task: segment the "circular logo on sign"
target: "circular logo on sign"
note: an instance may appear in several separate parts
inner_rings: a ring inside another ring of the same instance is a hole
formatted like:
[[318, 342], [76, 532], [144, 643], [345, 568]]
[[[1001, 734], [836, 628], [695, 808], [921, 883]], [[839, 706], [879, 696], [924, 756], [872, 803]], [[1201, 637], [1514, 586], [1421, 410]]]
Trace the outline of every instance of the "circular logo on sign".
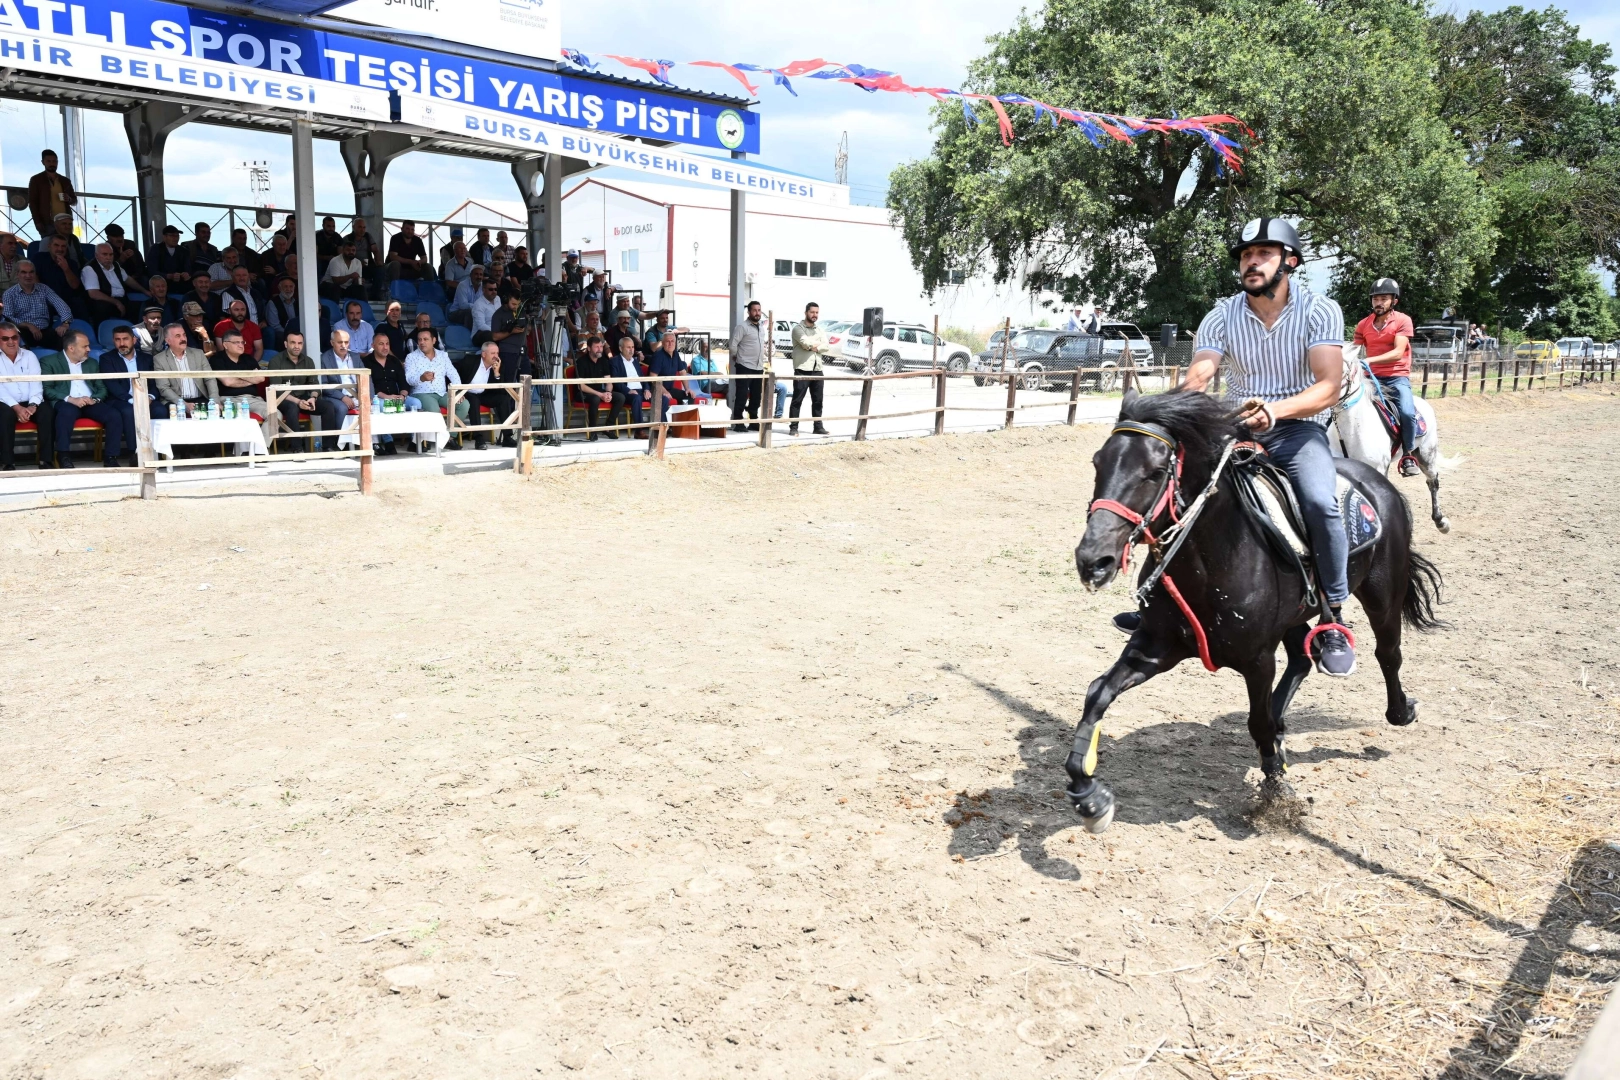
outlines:
[[716, 119], [716, 130], [720, 143], [727, 149], [734, 150], [741, 146], [745, 140], [746, 130], [742, 116], [735, 110], [728, 109], [721, 112]]

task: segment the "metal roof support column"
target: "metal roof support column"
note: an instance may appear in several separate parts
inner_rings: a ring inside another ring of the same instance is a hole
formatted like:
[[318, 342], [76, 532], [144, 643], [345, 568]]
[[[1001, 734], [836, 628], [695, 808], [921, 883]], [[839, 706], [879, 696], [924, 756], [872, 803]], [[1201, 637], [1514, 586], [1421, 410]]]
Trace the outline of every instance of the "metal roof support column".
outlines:
[[547, 155], [546, 167], [545, 214], [545, 230], [543, 238], [545, 246], [545, 265], [549, 282], [561, 281], [564, 260], [563, 217], [563, 181], [567, 167], [571, 165], [576, 168], [566, 171], [579, 171], [588, 167], [585, 161], [566, 161], [556, 154]]
[[524, 243], [529, 248], [531, 265], [542, 266], [542, 249], [546, 246], [547, 230], [547, 214], [551, 199], [551, 161], [556, 155], [547, 155], [540, 157], [520, 160], [512, 162], [511, 171], [527, 211], [527, 233]]
[[[365, 219], [368, 233], [374, 243], [386, 254], [386, 238], [384, 228], [384, 181], [386, 172], [392, 161], [416, 148], [417, 138], [388, 132], [372, 132], [342, 140], [340, 148], [354, 190], [356, 215]], [[430, 258], [437, 254], [430, 251]]]
[[[728, 336], [734, 328], [744, 320], [747, 304], [750, 298], [746, 281], [746, 223], [747, 197], [741, 190], [733, 189], [731, 193], [730, 244], [729, 254], [730, 270], [730, 320], [726, 329]], [[740, 152], [732, 152], [733, 159], [743, 159], [747, 156]]]
[[131, 149], [136, 176], [141, 218], [138, 226], [143, 250], [149, 250], [161, 240], [161, 231], [166, 223], [166, 213], [163, 162], [167, 136], [190, 119], [186, 106], [160, 101], [150, 101], [124, 113], [124, 124]]
[[317, 359], [327, 346], [327, 342], [320, 341], [321, 311], [318, 292], [320, 271], [316, 254], [315, 195], [313, 152], [313, 122], [309, 116], [294, 118], [292, 125], [292, 151], [298, 275], [298, 307], [301, 327], [306, 334], [306, 347]]

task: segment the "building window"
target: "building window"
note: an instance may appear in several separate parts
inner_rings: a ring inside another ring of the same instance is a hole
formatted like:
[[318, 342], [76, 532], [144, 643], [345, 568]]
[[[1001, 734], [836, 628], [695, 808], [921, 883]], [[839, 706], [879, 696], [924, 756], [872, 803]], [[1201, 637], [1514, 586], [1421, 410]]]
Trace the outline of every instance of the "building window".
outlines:
[[827, 264], [823, 262], [815, 262], [774, 259], [775, 277], [805, 277], [823, 279], [827, 278]]
[[621, 252], [621, 272], [639, 272], [639, 249], [628, 249]]
[[948, 284], [955, 286], [965, 285], [966, 277], [965, 271], [959, 270], [951, 270], [948, 274]]

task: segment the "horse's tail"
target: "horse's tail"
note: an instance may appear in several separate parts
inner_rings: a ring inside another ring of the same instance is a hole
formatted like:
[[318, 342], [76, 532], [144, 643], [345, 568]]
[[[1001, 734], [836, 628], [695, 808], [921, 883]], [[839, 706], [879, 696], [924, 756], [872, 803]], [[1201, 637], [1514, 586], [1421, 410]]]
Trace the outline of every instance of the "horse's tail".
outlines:
[[1430, 560], [1413, 550], [1409, 555], [1409, 567], [1407, 587], [1402, 603], [1403, 616], [1407, 625], [1418, 631], [1428, 631], [1445, 628], [1447, 624], [1436, 616], [1435, 608], [1441, 601], [1443, 578], [1437, 567]]

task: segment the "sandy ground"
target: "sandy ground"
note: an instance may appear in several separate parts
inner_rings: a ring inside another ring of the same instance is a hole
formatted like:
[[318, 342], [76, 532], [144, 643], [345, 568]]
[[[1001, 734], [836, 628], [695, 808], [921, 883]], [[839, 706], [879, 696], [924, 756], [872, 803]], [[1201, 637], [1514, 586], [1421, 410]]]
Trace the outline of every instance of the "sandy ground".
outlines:
[[1106, 621], [1124, 593], [1084, 594], [1071, 565], [1102, 427], [1081, 427], [610, 463], [513, 475], [384, 478], [377, 497], [212, 493], [0, 513], [0, 582], [8, 595], [0, 720], [0, 1077], [276, 1077], [966, 1077], [1557, 1076], [1620, 970], [1620, 868], [1615, 633], [1620, 401], [1605, 393], [1569, 391], [1440, 404], [1447, 451], [1467, 457], [1445, 488], [1454, 534], [1441, 538], [1420, 513], [1419, 544], [1447, 573], [1451, 631], [1408, 641], [1407, 684], [1425, 710], [1415, 728], [1388, 729], [1375, 664], [1342, 685], [1308, 679], [1291, 720], [1294, 779], [1311, 812], [1293, 828], [1250, 819], [1255, 760], [1239, 677], [1186, 666], [1122, 698], [1109, 715], [1102, 770], [1122, 802], [1112, 831], [1089, 838], [1059, 796], [1062, 758], [1087, 685], [1120, 648]]

